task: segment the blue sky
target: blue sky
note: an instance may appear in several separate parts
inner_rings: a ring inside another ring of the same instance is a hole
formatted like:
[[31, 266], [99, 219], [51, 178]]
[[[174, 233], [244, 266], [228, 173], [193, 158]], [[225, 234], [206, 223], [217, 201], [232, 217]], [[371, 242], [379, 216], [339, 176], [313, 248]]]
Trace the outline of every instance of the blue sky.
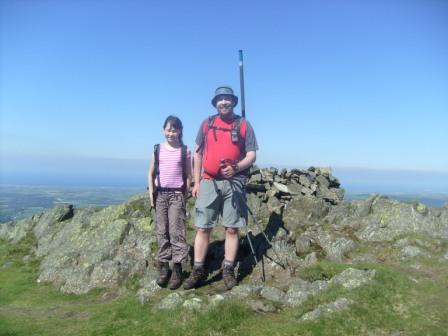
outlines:
[[256, 131], [260, 149], [258, 156], [258, 164], [293, 167], [322, 166], [345, 168], [418, 171], [448, 173], [448, 40], [448, 2], [443, 0], [375, 1], [330, 0], [326, 1], [108, 1], [6, 0], [0, 2], [0, 150], [3, 176], [19, 171], [22, 175], [40, 173], [49, 175], [93, 171], [100, 174], [103, 169], [118, 171], [136, 162], [145, 170], [154, 144], [163, 140], [161, 129], [165, 117], [170, 114], [178, 115], [184, 122], [186, 143], [192, 146], [200, 122], [214, 111], [210, 103], [215, 88], [222, 84], [232, 85], [239, 95], [238, 50], [244, 49], [247, 116]]

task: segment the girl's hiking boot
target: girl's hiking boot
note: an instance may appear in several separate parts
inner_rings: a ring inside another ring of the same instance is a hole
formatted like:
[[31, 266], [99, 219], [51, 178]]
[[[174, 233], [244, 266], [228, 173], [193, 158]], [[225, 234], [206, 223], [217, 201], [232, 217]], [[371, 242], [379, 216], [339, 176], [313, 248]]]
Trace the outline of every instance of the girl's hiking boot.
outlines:
[[237, 281], [235, 276], [234, 267], [232, 266], [223, 266], [222, 275], [224, 282], [225, 285], [228, 291], [229, 290], [233, 288], [233, 287], [237, 285]]
[[174, 263], [171, 275], [171, 277], [168, 284], [168, 288], [172, 290], [179, 288], [182, 282], [182, 265], [179, 263]]
[[167, 284], [169, 280], [170, 273], [169, 264], [168, 262], [159, 262], [159, 276], [156, 282], [160, 287], [165, 287]]
[[190, 289], [198, 287], [205, 279], [206, 277], [205, 269], [203, 267], [199, 268], [193, 268], [193, 269], [189, 277], [185, 282], [183, 287], [187, 290]]

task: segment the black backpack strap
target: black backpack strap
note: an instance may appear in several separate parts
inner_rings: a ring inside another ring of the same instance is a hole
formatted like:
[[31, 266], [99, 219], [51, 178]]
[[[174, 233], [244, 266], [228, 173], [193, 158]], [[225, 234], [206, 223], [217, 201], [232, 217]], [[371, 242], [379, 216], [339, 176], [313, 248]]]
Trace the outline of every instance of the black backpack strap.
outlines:
[[205, 138], [207, 134], [210, 129], [213, 129], [213, 133], [215, 141], [217, 141], [216, 131], [216, 127], [214, 127], [214, 123], [215, 121], [216, 115], [209, 117], [208, 124], [208, 128], [206, 133], [205, 136]]
[[183, 185], [182, 187], [183, 191], [187, 190], [187, 146], [183, 145], [182, 144], [181, 151], [181, 157], [182, 171]]
[[158, 185], [159, 187], [161, 186], [159, 174], [159, 158], [160, 148], [160, 144], [156, 144], [155, 146], [154, 144], [154, 172], [153, 176], [154, 182], [157, 178]]
[[[202, 141], [200, 145], [197, 149], [196, 152], [198, 152], [205, 148], [205, 146], [207, 135], [209, 130], [213, 128], [214, 122], [217, 115], [213, 115], [209, 117], [207, 122], [207, 126], [205, 130], [203, 130], [203, 124], [201, 125], [202, 137]], [[214, 133], [215, 140], [217, 139], [216, 137], [216, 133]]]
[[235, 129], [238, 133], [239, 135], [240, 133], [240, 127], [243, 120], [245, 120], [244, 118], [240, 116], [236, 116], [236, 117], [233, 123], [232, 124], [232, 129]]

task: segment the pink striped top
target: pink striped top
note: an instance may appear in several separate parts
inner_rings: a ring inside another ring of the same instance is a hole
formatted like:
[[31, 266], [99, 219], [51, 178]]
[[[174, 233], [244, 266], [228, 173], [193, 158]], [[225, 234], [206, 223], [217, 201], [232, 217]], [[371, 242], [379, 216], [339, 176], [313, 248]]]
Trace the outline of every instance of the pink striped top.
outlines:
[[[167, 147], [164, 143], [160, 144], [159, 161], [159, 175], [161, 187], [166, 188], [178, 188], [182, 187], [183, 183], [182, 175], [181, 152], [181, 147], [173, 149]], [[187, 166], [191, 160], [191, 151], [187, 148], [186, 162]], [[158, 182], [157, 178], [155, 182], [158, 187]]]

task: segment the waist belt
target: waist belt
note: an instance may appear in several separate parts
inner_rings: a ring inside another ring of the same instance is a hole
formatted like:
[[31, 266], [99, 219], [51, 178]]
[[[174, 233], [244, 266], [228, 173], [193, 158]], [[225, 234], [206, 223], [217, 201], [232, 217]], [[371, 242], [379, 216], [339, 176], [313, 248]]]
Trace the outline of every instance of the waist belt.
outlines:
[[184, 188], [182, 187], [175, 188], [161, 187], [156, 187], [156, 191], [161, 192], [183, 192], [184, 190]]

